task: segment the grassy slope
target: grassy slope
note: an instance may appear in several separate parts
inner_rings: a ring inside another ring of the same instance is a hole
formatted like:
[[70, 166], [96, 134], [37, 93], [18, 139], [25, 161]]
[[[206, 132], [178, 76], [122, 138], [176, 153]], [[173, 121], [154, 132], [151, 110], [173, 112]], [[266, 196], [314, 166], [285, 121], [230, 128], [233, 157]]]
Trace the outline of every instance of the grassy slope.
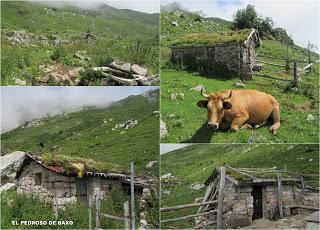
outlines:
[[[152, 115], [153, 110], [158, 110], [158, 102], [155, 101], [151, 103], [146, 97], [140, 95], [138, 96], [131, 96], [106, 108], [99, 109], [93, 108], [71, 113], [67, 117], [60, 115], [43, 119], [43, 125], [27, 128], [18, 128], [2, 135], [1, 139], [3, 147], [7, 152], [17, 150], [39, 152], [39, 142], [44, 144], [43, 152], [50, 153], [54, 153], [77, 157], [90, 158], [96, 161], [107, 162], [117, 164], [128, 170], [130, 161], [134, 159], [137, 172], [144, 172], [144, 167], [149, 161], [158, 159], [159, 149], [158, 137], [159, 133], [159, 118]], [[136, 127], [127, 130], [123, 135], [119, 133], [125, 129], [110, 130], [118, 123], [124, 123], [129, 119], [137, 119], [139, 123]], [[103, 125], [103, 119], [108, 119], [113, 117], [113, 121]], [[154, 173], [157, 173], [156, 168]]]
[[[315, 66], [312, 73], [304, 76], [298, 92], [288, 91], [288, 83], [256, 77], [253, 80], [245, 82], [247, 86], [246, 89], [255, 89], [266, 92], [275, 96], [281, 106], [281, 113], [283, 121], [278, 134], [274, 136], [269, 133], [267, 126], [254, 131], [244, 130], [237, 133], [226, 133], [220, 132], [216, 133], [208, 132], [204, 126], [207, 118], [207, 114], [206, 110], [199, 109], [196, 104], [202, 98], [198, 92], [190, 91], [190, 88], [200, 85], [204, 85], [208, 93], [226, 89], [236, 89], [234, 83], [239, 82], [238, 77], [230, 76], [230, 79], [223, 79], [218, 76], [200, 76], [196, 73], [189, 73], [184, 71], [176, 70], [170, 65], [170, 51], [169, 46], [174, 43], [178, 36], [196, 31], [201, 32], [211, 32], [212, 29], [216, 32], [221, 32], [229, 30], [228, 24], [221, 24], [210, 29], [205, 22], [201, 23], [196, 22], [197, 27], [173, 27], [169, 22], [173, 20], [179, 20], [177, 23], [183, 25], [183, 21], [193, 21], [188, 17], [180, 18], [172, 14], [165, 12], [161, 12], [161, 19], [162, 25], [161, 29], [164, 36], [161, 40], [162, 67], [161, 72], [161, 109], [162, 117], [166, 124], [170, 135], [163, 139], [162, 142], [170, 143], [185, 142], [192, 142], [245, 143], [251, 140], [258, 142], [271, 142], [312, 143], [318, 141], [318, 122], [319, 86], [318, 82], [319, 68]], [[282, 57], [286, 55], [286, 46], [276, 41], [266, 39], [258, 50], [259, 55], [271, 55], [277, 57]], [[287, 79], [292, 79], [292, 73], [287, 74], [280, 68], [264, 65], [262, 73]], [[290, 50], [290, 56], [294, 55], [297, 59], [302, 60], [306, 58], [306, 51], [300, 48], [296, 48], [294, 54]], [[184, 100], [171, 101], [170, 96], [173, 92], [184, 93]], [[309, 124], [306, 120], [307, 114], [312, 114], [316, 119]], [[260, 57], [264, 60], [271, 62], [280, 62], [277, 60], [272, 60]], [[300, 63], [299, 68], [306, 64]], [[313, 59], [320, 58], [314, 55]]]
[[[55, 36], [59, 38], [66, 39], [74, 42], [76, 44], [66, 45], [67, 55], [61, 62], [70, 66], [96, 66], [110, 57], [123, 59], [124, 61], [135, 62], [135, 56], [140, 54], [132, 53], [138, 41], [142, 41], [145, 46], [150, 48], [149, 53], [138, 63], [146, 66], [153, 72], [158, 72], [158, 50], [158, 43], [154, 38], [158, 35], [159, 27], [159, 18], [158, 14], [149, 14], [128, 10], [119, 10], [108, 6], [100, 7], [98, 12], [85, 11], [75, 8], [59, 9], [53, 10], [48, 7], [24, 2], [1, 2], [1, 19], [2, 23], [1, 28], [2, 32], [14, 30], [23, 30], [38, 35], [45, 35], [50, 38]], [[13, 77], [26, 80], [28, 84], [32, 84], [32, 78], [40, 75], [39, 65], [44, 64], [49, 65], [53, 63], [50, 57], [53, 52], [54, 47], [50, 45], [45, 45], [37, 43], [29, 46], [14, 46], [2, 35], [2, 72], [2, 85], [14, 84]], [[73, 55], [76, 50], [88, 50], [88, 56], [92, 58], [92, 61], [84, 63], [79, 62]], [[89, 46], [84, 39], [85, 33], [89, 28], [97, 39], [96, 45]], [[19, 13], [22, 9], [24, 13]], [[120, 39], [115, 37], [120, 35]]]
[[[288, 171], [311, 174], [318, 174], [319, 170], [319, 154], [318, 145], [276, 144], [278, 145], [266, 144], [247, 145], [243, 144], [227, 145], [223, 144], [211, 145], [197, 144], [168, 153], [161, 156], [161, 175], [171, 172], [181, 185], [174, 187], [166, 187], [162, 186], [162, 190], [168, 190], [171, 192], [169, 195], [162, 192], [161, 203], [161, 207], [165, 207], [194, 202], [194, 198], [203, 197], [206, 187], [197, 191], [189, 188], [190, 185], [196, 182], [204, 183], [204, 182], [210, 174], [214, 165], [220, 165], [224, 163], [228, 164], [234, 167], [276, 167], [282, 169], [286, 166]], [[163, 228], [192, 228], [195, 222], [191, 221], [181, 221], [163, 226]], [[162, 214], [162, 219], [171, 218], [193, 213], [198, 209], [186, 209], [182, 211]], [[312, 178], [313, 181], [319, 178]]]

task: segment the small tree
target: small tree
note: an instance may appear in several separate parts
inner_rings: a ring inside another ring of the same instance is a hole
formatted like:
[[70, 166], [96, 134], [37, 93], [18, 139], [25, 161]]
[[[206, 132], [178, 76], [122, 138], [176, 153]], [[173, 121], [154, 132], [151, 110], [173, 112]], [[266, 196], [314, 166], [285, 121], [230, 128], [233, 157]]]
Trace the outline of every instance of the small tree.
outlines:
[[246, 8], [237, 10], [237, 11], [233, 17], [234, 17], [234, 27], [238, 29], [252, 28], [256, 28], [257, 23], [258, 19], [258, 16], [254, 7], [254, 5], [247, 5], [247, 7]]

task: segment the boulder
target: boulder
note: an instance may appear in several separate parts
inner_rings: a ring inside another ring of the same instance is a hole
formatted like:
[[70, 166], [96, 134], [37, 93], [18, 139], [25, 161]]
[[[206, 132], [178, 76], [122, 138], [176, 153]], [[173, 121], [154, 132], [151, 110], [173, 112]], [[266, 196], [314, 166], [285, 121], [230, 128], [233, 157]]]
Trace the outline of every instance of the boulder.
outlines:
[[173, 99], [173, 101], [182, 100], [184, 98], [184, 94], [183, 93], [179, 93], [175, 92], [173, 93], [172, 93], [170, 97], [172, 101]]
[[148, 169], [149, 169], [153, 167], [155, 163], [156, 164], [158, 161], [151, 161], [145, 166], [147, 170]]
[[131, 64], [129, 63], [124, 63], [121, 67], [122, 70], [126, 72], [130, 72], [131, 70]]
[[4, 192], [5, 191], [10, 189], [14, 189], [16, 186], [16, 184], [14, 183], [8, 183], [4, 184], [4, 185], [0, 187], [0, 193]]
[[192, 90], [193, 90], [197, 92], [201, 92], [201, 90], [205, 88], [204, 87], [203, 85], [198, 85], [192, 88], [189, 89]]
[[172, 173], [167, 173], [163, 175], [160, 177], [160, 180], [169, 179], [173, 179], [174, 177]]
[[50, 74], [49, 72], [48, 78], [49, 76], [49, 81], [55, 83], [61, 83], [62, 80], [60, 74], [57, 72], [51, 72]]
[[201, 184], [197, 182], [195, 183], [191, 185], [190, 184], [190, 189], [197, 190], [199, 190], [204, 187], [204, 184]]
[[312, 114], [308, 114], [307, 119], [308, 124], [309, 123], [315, 120], [315, 118]]
[[252, 69], [254, 71], [261, 71], [262, 69], [262, 65], [261, 64], [257, 64], [253, 66]]
[[131, 66], [131, 70], [132, 72], [142, 76], [146, 76], [148, 71], [147, 69], [140, 66], [136, 64], [134, 64]]
[[26, 84], [27, 84], [25, 80], [17, 79], [19, 78], [14, 78], [15, 84], [19, 86], [26, 86]]
[[171, 23], [173, 26], [178, 27], [178, 22], [176, 21], [172, 21]]
[[241, 82], [236, 82], [235, 85], [237, 88], [245, 88], [246, 86], [247, 85]]
[[26, 156], [25, 152], [19, 151], [17, 151], [0, 157], [0, 165], [1, 183], [11, 182], [14, 181], [15, 177], [16, 177], [16, 173], [20, 168]]
[[91, 59], [91, 58], [87, 56], [87, 51], [76, 51], [76, 54], [75, 52], [74, 57], [78, 58], [83, 61], [90, 61]]

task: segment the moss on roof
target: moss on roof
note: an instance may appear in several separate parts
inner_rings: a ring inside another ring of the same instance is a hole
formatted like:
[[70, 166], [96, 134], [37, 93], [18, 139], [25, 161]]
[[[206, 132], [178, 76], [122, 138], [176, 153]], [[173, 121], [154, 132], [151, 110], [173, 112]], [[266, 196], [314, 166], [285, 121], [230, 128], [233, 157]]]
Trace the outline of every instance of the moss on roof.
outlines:
[[244, 30], [240, 30], [222, 33], [196, 33], [184, 35], [178, 38], [173, 45], [187, 46], [200, 45], [213, 45], [230, 43], [237, 42], [242, 42], [246, 40], [250, 34], [252, 30], [253, 29], [242, 29]]
[[119, 166], [111, 163], [105, 162], [97, 162], [91, 159], [88, 159], [76, 157], [71, 157], [63, 155], [59, 155], [46, 153], [41, 155], [41, 161], [44, 165], [49, 166], [54, 166], [63, 167], [65, 170], [67, 174], [76, 173], [79, 175], [79, 173], [83, 173], [83, 172], [79, 172], [79, 169], [72, 164], [75, 164], [82, 163], [84, 166], [84, 172], [100, 172], [117, 173], [122, 173], [125, 171]]

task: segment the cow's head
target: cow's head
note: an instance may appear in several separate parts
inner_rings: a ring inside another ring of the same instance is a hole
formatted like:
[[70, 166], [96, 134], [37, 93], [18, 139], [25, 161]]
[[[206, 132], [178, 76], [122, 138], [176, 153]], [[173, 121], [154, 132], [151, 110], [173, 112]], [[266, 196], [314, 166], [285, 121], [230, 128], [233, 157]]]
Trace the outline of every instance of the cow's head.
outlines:
[[216, 130], [219, 128], [219, 124], [221, 121], [224, 115], [225, 110], [230, 109], [231, 109], [232, 106], [229, 99], [230, 99], [232, 95], [232, 91], [225, 93], [217, 93], [205, 94], [202, 87], [201, 93], [206, 99], [207, 100], [202, 100], [197, 103], [197, 105], [201, 108], [207, 108], [208, 112], [208, 122], [207, 124], [209, 129]]

